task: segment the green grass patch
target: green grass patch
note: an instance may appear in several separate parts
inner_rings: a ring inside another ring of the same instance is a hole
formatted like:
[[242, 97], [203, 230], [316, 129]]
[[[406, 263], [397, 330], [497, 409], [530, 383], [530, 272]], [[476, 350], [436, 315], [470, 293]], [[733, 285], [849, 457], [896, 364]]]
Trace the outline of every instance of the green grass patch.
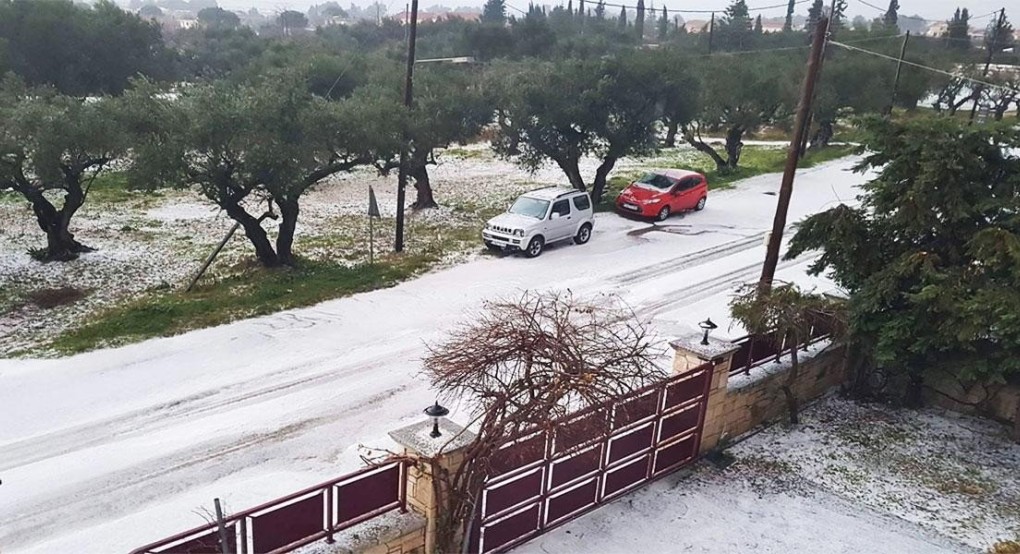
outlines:
[[27, 202], [21, 194], [8, 190], [0, 190], [0, 204], [18, 204], [23, 202]]
[[126, 172], [109, 171], [99, 174], [93, 182], [89, 190], [87, 202], [108, 203], [119, 203], [131, 201], [140, 201], [146, 204], [153, 204], [164, 196], [164, 192], [159, 190], [142, 190], [131, 187]]
[[109, 310], [92, 318], [90, 323], [62, 334], [48, 346], [61, 354], [73, 354], [97, 348], [134, 342], [154, 337], [169, 336], [192, 330], [226, 323], [236, 320], [314, 304], [326, 300], [392, 286], [430, 267], [437, 259], [428, 255], [388, 255], [376, 263], [345, 267], [334, 264], [304, 260], [295, 268], [255, 269], [198, 287], [191, 292], [153, 292], [140, 299]]
[[[756, 146], [744, 146], [739, 164], [736, 169], [721, 172], [717, 170], [715, 163], [705, 155], [699, 154], [694, 158], [689, 155], [660, 157], [647, 160], [649, 168], [668, 168], [687, 169], [703, 173], [708, 180], [710, 190], [717, 190], [729, 188], [737, 181], [764, 174], [782, 172], [786, 163], [787, 148]], [[613, 211], [616, 197], [629, 183], [643, 174], [643, 170], [617, 174], [608, 180], [606, 190], [601, 203], [596, 207], [596, 211]], [[810, 150], [797, 167], [803, 169], [852, 154], [856, 147], [848, 145], [826, 147], [820, 150]]]
[[452, 147], [441, 151], [441, 154], [461, 159], [479, 159], [488, 157], [492, 157], [492, 151], [488, 149]]

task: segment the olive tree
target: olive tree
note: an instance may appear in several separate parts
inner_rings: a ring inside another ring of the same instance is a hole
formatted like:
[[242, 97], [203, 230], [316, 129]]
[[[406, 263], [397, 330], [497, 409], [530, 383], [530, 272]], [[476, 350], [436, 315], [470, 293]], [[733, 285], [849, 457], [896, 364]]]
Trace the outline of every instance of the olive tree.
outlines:
[[128, 146], [122, 115], [122, 101], [106, 97], [86, 100], [60, 95], [49, 89], [29, 90], [14, 78], [7, 78], [0, 88], [0, 190], [10, 190], [22, 196], [30, 203], [38, 225], [46, 237], [46, 246], [37, 256], [44, 261], [66, 261], [92, 249], [77, 240], [71, 230], [71, 219], [85, 203], [96, 179], [126, 154]]
[[[789, 117], [795, 105], [797, 79], [791, 78], [796, 68], [788, 57], [772, 55], [734, 56], [702, 69], [710, 76], [704, 79], [701, 90], [702, 108], [697, 116], [682, 129], [684, 138], [691, 146], [712, 158], [719, 171], [732, 170], [738, 166], [745, 133], [756, 130], [763, 125], [777, 123]], [[704, 130], [724, 132], [725, 136], [725, 157], [708, 144], [701, 135]]]
[[620, 158], [629, 155], [640, 155], [652, 152], [658, 147], [656, 124], [661, 114], [660, 102], [662, 81], [651, 61], [642, 54], [633, 53], [607, 59], [587, 60], [569, 60], [555, 63], [537, 62], [498, 72], [490, 84], [502, 92], [497, 109], [498, 134], [493, 144], [494, 150], [503, 157], [514, 160], [523, 167], [534, 170], [547, 161], [553, 161], [561, 168], [572, 186], [579, 190], [588, 190], [588, 185], [579, 168], [582, 157], [593, 156], [600, 162], [591, 181], [591, 193], [597, 203], [601, 200], [609, 173]]
[[[139, 183], [178, 186], [195, 185], [242, 227], [260, 262], [267, 267], [294, 264], [293, 241], [303, 193], [332, 175], [374, 162], [379, 155], [388, 156], [397, 145], [400, 111], [376, 91], [363, 91], [341, 101], [331, 101], [309, 94], [306, 84], [290, 75], [279, 75], [254, 84], [216, 83], [191, 87], [175, 98], [157, 94], [144, 86], [130, 98], [135, 113], [157, 113], [160, 124], [139, 130], [132, 174]], [[266, 219], [281, 219], [274, 247], [263, 224]]]

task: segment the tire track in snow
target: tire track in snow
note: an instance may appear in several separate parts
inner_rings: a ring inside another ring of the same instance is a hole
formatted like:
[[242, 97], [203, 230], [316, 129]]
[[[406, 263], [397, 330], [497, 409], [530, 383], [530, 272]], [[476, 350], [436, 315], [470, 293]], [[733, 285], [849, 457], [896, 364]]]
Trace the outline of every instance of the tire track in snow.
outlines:
[[[744, 283], [761, 271], [762, 262], [756, 262], [726, 273], [697, 282], [682, 288], [671, 291], [668, 297], [656, 301], [640, 304], [635, 308], [635, 312], [642, 315], [657, 315], [678, 304], [686, 303], [692, 304]], [[781, 261], [777, 266], [777, 271], [786, 268], [802, 264], [817, 258], [820, 254], [808, 254], [791, 260]]]
[[623, 285], [638, 283], [671, 273], [676, 271], [680, 271], [708, 263], [760, 246], [768, 232], [763, 232], [679, 256], [661, 263], [653, 264], [634, 270], [618, 274], [610, 278], [610, 282]]
[[[19, 512], [6, 517], [0, 536], [0, 543], [12, 548], [42, 536], [51, 536], [63, 529], [66, 518], [72, 518], [78, 523], [104, 519], [113, 513], [122, 513], [172, 495], [188, 485], [210, 482], [211, 473], [217, 478], [251, 467], [250, 460], [243, 458], [230, 460], [228, 456], [261, 446], [276, 448], [310, 430], [327, 425], [342, 423], [348, 415], [361, 415], [363, 419], [371, 416], [374, 412], [387, 409], [383, 403], [410, 388], [405, 384], [381, 391], [351, 405], [337, 405], [335, 409], [287, 424], [281, 428], [246, 434], [238, 438], [224, 439], [220, 438], [141, 463], [80, 483], [69, 489], [62, 490], [21, 508]], [[131, 505], [124, 505], [127, 498]]]
[[324, 356], [298, 367], [292, 367], [220, 388], [206, 390], [153, 407], [142, 408], [119, 416], [100, 420], [0, 446], [4, 454], [0, 467], [2, 471], [63, 455], [78, 450], [103, 444], [111, 440], [146, 434], [180, 424], [185, 420], [214, 414], [236, 408], [238, 404], [260, 402], [342, 380], [369, 370], [391, 363], [394, 357], [410, 356], [417, 351], [417, 346], [397, 351], [388, 351], [372, 358], [325, 369], [278, 382], [268, 386], [258, 386], [270, 379], [299, 371], [310, 366], [319, 366], [324, 362], [334, 359], [335, 355]]

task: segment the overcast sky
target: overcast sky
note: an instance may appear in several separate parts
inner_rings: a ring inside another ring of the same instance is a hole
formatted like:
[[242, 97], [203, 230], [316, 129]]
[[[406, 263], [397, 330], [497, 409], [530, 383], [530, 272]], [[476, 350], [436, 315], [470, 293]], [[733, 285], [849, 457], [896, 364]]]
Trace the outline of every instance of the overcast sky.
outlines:
[[[1004, 0], [920, 0], [900, 0], [900, 15], [918, 15], [930, 20], [949, 19], [956, 7], [967, 7], [973, 16], [979, 16], [1006, 6], [1008, 15], [1015, 21], [1020, 14], [1010, 14]], [[276, 12], [286, 9], [298, 9], [304, 12], [312, 3], [321, 3], [326, 0], [218, 0], [221, 7], [235, 10], [255, 7], [262, 11]], [[716, 9], [722, 11], [731, 0], [665, 0], [667, 9]], [[419, 0], [420, 10], [438, 4], [451, 7], [466, 6], [481, 6], [485, 0]], [[785, 2], [781, 0], [746, 0], [751, 10], [758, 6], [783, 4], [783, 7], [757, 12], [766, 17], [785, 15]], [[847, 0], [849, 17], [860, 15], [870, 18], [878, 16], [881, 12], [862, 3], [858, 0]], [[381, 0], [391, 14], [402, 11], [407, 0]], [[507, 0], [508, 6], [526, 9], [529, 0]], [[888, 5], [888, 0], [866, 0], [871, 4], [884, 7]], [[797, 5], [797, 13], [806, 14], [809, 2]], [[546, 0], [536, 0], [536, 4], [556, 5], [561, 2]], [[702, 19], [706, 17], [698, 14], [683, 14], [686, 19]], [[983, 26], [990, 18], [974, 21], [974, 26]], [[621, 2], [617, 0], [608, 0], [606, 2], [636, 4], [636, 0]], [[337, 0], [345, 8], [353, 0]], [[371, 0], [354, 1], [355, 4], [368, 5]], [[657, 7], [661, 8], [661, 1], [650, 0]]]

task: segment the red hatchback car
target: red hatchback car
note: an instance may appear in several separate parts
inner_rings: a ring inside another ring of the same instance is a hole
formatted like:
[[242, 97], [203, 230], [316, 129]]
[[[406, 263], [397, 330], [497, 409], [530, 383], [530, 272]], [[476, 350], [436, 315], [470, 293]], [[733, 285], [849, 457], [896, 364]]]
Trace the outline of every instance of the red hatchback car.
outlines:
[[673, 213], [691, 210], [700, 210], [704, 208], [707, 200], [708, 184], [705, 176], [699, 173], [683, 170], [670, 169], [650, 172], [632, 183], [617, 196], [616, 205], [618, 211], [637, 216], [654, 218], [659, 221], [665, 220]]

